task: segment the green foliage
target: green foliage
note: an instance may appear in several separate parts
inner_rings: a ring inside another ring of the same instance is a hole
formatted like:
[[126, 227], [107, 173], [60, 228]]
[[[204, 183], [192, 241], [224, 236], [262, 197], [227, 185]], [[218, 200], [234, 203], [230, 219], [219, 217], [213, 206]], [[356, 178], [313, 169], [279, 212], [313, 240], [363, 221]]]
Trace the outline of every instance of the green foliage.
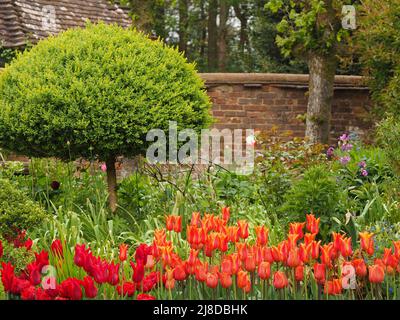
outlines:
[[399, 18], [400, 10], [400, 1], [396, 0], [386, 1], [364, 0], [358, 9], [359, 13], [359, 30], [356, 35], [356, 42], [358, 50], [361, 56], [361, 61], [368, 77], [373, 99], [378, 104], [374, 110], [378, 115], [383, 116], [387, 109], [392, 110], [395, 104], [398, 114], [398, 98], [399, 70], [398, 70], [400, 51], [400, 22]]
[[311, 52], [317, 52], [320, 54], [331, 54], [332, 50], [336, 49], [338, 43], [339, 43], [348, 36], [348, 32], [341, 27], [341, 22], [340, 17], [343, 5], [352, 1], [338, 1], [316, 0], [299, 1], [287, 0], [273, 0], [266, 3], [266, 8], [275, 13], [279, 12], [283, 13], [283, 18], [277, 26], [278, 33], [277, 42], [285, 56], [290, 56], [294, 52], [298, 55]]
[[294, 182], [291, 188], [285, 196], [285, 202], [280, 211], [286, 214], [293, 221], [301, 221], [306, 213], [313, 213], [317, 216], [320, 216], [324, 226], [325, 225], [330, 222], [337, 212], [340, 205], [341, 195], [341, 191], [335, 179], [335, 177], [326, 165], [317, 165], [308, 169], [300, 179]]
[[184, 128], [200, 129], [210, 122], [209, 110], [210, 104], [203, 82], [197, 74], [193, 65], [186, 63], [185, 59], [177, 50], [166, 47], [159, 41], [152, 41], [139, 32], [101, 23], [97, 25], [90, 24], [84, 29], [72, 29], [42, 41], [30, 51], [22, 54], [0, 74], [0, 144], [7, 149], [30, 156], [54, 156], [66, 160], [81, 157], [90, 159], [97, 158], [103, 160], [120, 155], [133, 156], [142, 153], [146, 148], [145, 138], [148, 131], [154, 128], [168, 130], [169, 121], [177, 121], [179, 129]]
[[384, 120], [380, 124], [378, 130], [378, 137], [381, 144], [384, 149], [391, 164], [393, 168], [398, 175], [400, 175], [400, 122], [395, 116], [391, 116]]
[[18, 230], [25, 230], [30, 229], [42, 223], [46, 218], [46, 214], [42, 207], [30, 199], [28, 197], [25, 193], [18, 189], [9, 181], [4, 179], [0, 179], [0, 234], [7, 235], [13, 235]]
[[[15, 268], [16, 272], [20, 273], [19, 272], [25, 269], [27, 265], [33, 261], [35, 257], [33, 251], [31, 250], [28, 251], [25, 247], [15, 248], [13, 244], [7, 242], [7, 241], [0, 237], [3, 247], [3, 256], [0, 260], [6, 263], [10, 262]], [[0, 290], [0, 298], [1, 296], [1, 288]]]

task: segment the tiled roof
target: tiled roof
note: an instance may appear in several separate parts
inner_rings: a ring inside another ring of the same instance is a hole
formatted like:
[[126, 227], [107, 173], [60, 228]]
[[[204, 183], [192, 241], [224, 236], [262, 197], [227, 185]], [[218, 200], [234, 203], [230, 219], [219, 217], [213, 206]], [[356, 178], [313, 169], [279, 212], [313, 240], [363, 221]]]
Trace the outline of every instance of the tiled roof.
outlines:
[[115, 4], [110, 4], [109, 0], [0, 0], [0, 45], [10, 48], [22, 46], [28, 41], [33, 43], [52, 34], [57, 33], [68, 28], [80, 26], [84, 26], [86, 20], [88, 19], [93, 22], [101, 20], [110, 23], [117, 23], [127, 28], [131, 23], [131, 19], [128, 14], [128, 10]]

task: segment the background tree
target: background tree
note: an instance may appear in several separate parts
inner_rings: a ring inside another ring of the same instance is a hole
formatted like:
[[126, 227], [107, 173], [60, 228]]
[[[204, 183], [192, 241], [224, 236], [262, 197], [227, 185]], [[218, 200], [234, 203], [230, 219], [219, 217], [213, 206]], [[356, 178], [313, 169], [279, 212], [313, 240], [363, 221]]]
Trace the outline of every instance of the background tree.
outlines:
[[313, 142], [329, 143], [331, 108], [334, 86], [334, 78], [338, 65], [339, 45], [342, 39], [349, 33], [341, 27], [343, 6], [351, 1], [327, 0], [309, 0], [305, 1], [287, 0], [272, 0], [266, 5], [274, 13], [278, 12], [284, 15], [281, 21], [277, 26], [278, 34], [277, 42], [285, 56], [293, 55], [304, 58], [308, 65], [310, 77], [309, 86], [309, 98], [306, 123], [306, 136]]
[[207, 95], [203, 89], [204, 83], [196, 73], [194, 66], [187, 63], [184, 57], [176, 50], [165, 46], [162, 42], [152, 41], [142, 34], [115, 26], [109, 26], [102, 23], [97, 25], [90, 24], [84, 29], [71, 29], [57, 36], [44, 40], [14, 60], [0, 75], [0, 146], [19, 154], [37, 157], [55, 157], [69, 161], [79, 158], [94, 159], [106, 162], [110, 207], [114, 213], [117, 205], [115, 161], [118, 156], [130, 157], [144, 153], [147, 148], [146, 137], [149, 130], [157, 128], [167, 131], [171, 120], [178, 122], [178, 129], [185, 128], [199, 129], [207, 125], [210, 119], [209, 112], [210, 103]]

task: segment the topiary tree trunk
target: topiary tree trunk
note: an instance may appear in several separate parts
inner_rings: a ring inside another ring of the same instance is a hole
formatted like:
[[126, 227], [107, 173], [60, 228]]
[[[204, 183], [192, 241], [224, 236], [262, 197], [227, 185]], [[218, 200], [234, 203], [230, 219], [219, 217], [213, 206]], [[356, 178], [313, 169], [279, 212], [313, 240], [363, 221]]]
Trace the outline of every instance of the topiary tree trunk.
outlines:
[[310, 140], [310, 142], [315, 143], [319, 142], [328, 144], [329, 140], [331, 113], [331, 108], [334, 91], [334, 82], [336, 67], [336, 60], [334, 55], [325, 55], [311, 54], [309, 60], [309, 72], [310, 76], [309, 83], [309, 98], [307, 111], [306, 135]]
[[109, 196], [109, 200], [108, 198], [110, 208], [113, 214], [116, 212], [118, 200], [117, 195], [117, 178], [115, 165], [115, 161], [116, 161], [115, 157], [110, 157], [106, 162], [106, 167], [108, 190]]

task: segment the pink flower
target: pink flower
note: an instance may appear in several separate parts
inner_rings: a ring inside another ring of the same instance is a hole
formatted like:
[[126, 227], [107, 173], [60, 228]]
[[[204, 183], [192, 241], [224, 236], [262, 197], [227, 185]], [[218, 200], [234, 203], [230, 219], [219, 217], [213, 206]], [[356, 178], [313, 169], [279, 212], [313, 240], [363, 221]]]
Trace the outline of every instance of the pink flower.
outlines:
[[103, 163], [100, 168], [101, 168], [102, 171], [105, 172], [107, 171], [107, 168], [106, 164]]

